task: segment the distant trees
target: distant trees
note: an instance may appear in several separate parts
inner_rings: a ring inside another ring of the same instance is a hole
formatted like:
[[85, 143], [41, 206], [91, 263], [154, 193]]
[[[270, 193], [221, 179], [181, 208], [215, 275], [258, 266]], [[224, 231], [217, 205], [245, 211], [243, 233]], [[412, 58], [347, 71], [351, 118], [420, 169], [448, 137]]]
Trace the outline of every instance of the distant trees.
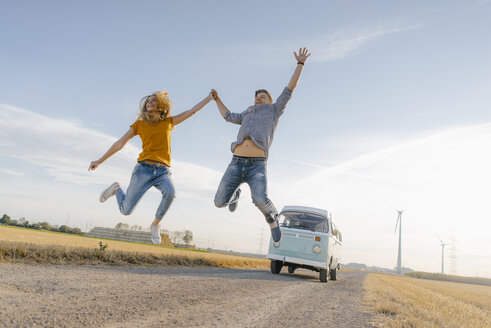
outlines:
[[143, 230], [143, 227], [139, 225], [134, 225], [130, 227], [130, 225], [129, 224], [120, 222], [121, 223], [116, 224], [115, 229], [124, 230], [128, 230], [139, 231]]
[[166, 231], [174, 245], [180, 245], [177, 247], [183, 247], [183, 243], [188, 247], [193, 240], [193, 235], [192, 231], [188, 230], [182, 231], [167, 231], [166, 229]]
[[[0, 225], [8, 225], [33, 229], [66, 233], [84, 235], [80, 228], [73, 228], [67, 225], [60, 225], [62, 226], [52, 225], [46, 221], [34, 223], [31, 224], [25, 217], [22, 217], [17, 220], [12, 220], [10, 216], [4, 213], [0, 218]], [[174, 244], [182, 244], [178, 247], [184, 247], [183, 244], [189, 246], [193, 240], [193, 234], [191, 230], [179, 231], [170, 231], [166, 229], [161, 229], [161, 233], [168, 236], [170, 241]], [[117, 229], [140, 231], [144, 228], [140, 225], [130, 225], [121, 221], [114, 227]]]
[[[170, 241], [174, 244], [185, 244], [188, 246], [193, 240], [193, 235], [192, 231], [188, 230], [182, 231], [170, 231], [166, 229], [161, 229], [161, 233], [165, 235], [169, 236]], [[143, 227], [139, 225], [135, 225], [131, 226], [126, 223], [120, 222], [115, 225], [115, 229], [130, 230], [139, 231], [143, 230]]]
[[41, 222], [39, 223], [41, 231], [42, 230], [49, 230], [47, 231], [51, 230], [51, 226], [48, 222], [44, 221], [45, 222]]
[[130, 228], [129, 224], [120, 222], [121, 223], [116, 224], [115, 228], [118, 229], [130, 230], [128, 229]]
[[0, 219], [0, 224], [9, 225], [13, 224], [12, 223], [12, 221], [10, 217], [6, 214], [4, 214]]
[[170, 233], [170, 237], [172, 241], [173, 245], [174, 244], [181, 242], [184, 235], [184, 232], [180, 231], [171, 231]]
[[193, 235], [192, 231], [188, 230], [185, 230], [184, 233], [183, 240], [186, 245], [189, 245], [193, 239]]
[[33, 229], [59, 232], [84, 235], [80, 228], [72, 228], [66, 225], [59, 226], [52, 226], [46, 221], [34, 223], [31, 224], [26, 218], [22, 217], [17, 220], [13, 220], [5, 213], [0, 219], [0, 224], [20, 227]]
[[27, 220], [23, 217], [21, 218], [17, 221], [17, 226], [24, 227], [29, 227], [29, 221]]

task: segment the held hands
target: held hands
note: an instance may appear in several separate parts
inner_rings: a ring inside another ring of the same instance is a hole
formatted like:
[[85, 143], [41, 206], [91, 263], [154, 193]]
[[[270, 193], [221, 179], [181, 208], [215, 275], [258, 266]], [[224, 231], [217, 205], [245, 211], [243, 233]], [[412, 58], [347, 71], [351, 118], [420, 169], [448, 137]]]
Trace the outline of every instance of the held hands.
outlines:
[[89, 167], [88, 171], [93, 170], [95, 170], [101, 163], [98, 161], [92, 161]]
[[296, 52], [294, 52], [294, 55], [298, 63], [304, 64], [307, 59], [307, 58], [312, 54], [308, 53], [308, 49], [304, 48], [300, 48], [299, 51], [298, 56]]
[[211, 89], [211, 93], [210, 93], [213, 98], [214, 101], [215, 99], [215, 101], [219, 98], [218, 95], [217, 91], [215, 89]]

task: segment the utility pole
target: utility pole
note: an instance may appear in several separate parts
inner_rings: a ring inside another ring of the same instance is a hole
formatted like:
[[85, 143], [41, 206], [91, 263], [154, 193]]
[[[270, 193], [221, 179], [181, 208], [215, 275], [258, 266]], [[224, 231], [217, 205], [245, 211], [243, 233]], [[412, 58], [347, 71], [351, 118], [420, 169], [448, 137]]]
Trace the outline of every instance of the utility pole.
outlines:
[[258, 254], [262, 254], [263, 250], [264, 238], [264, 230], [265, 228], [264, 225], [261, 229], [260, 241]]
[[457, 258], [458, 260], [457, 251], [458, 253], [457, 246], [457, 240], [455, 235], [455, 231], [453, 231], [452, 236], [450, 240], [450, 256], [449, 256], [451, 260], [451, 274], [456, 275], [457, 275]]

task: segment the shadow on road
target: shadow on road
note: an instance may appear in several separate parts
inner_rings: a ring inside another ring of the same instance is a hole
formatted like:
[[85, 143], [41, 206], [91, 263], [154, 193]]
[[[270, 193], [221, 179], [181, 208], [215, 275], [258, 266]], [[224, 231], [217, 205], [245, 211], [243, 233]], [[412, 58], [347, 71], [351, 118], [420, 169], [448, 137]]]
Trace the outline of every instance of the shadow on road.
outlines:
[[[134, 274], [149, 275], [176, 276], [175, 277], [183, 276], [187, 277], [191, 276], [200, 278], [245, 279], [273, 281], [288, 281], [297, 282], [301, 281], [313, 283], [320, 283], [319, 277], [319, 273], [308, 270], [301, 269], [297, 269], [294, 274], [288, 274], [286, 268], [279, 274], [273, 274], [269, 271], [263, 270], [248, 270], [240, 269], [218, 268], [152, 268], [118, 267], [94, 266], [93, 269], [103, 271], [116, 271], [130, 273]], [[356, 275], [358, 280], [360, 275], [366, 275], [361, 272], [341, 271], [338, 274], [338, 281], [330, 281], [327, 283], [338, 283], [345, 278], [352, 280]]]

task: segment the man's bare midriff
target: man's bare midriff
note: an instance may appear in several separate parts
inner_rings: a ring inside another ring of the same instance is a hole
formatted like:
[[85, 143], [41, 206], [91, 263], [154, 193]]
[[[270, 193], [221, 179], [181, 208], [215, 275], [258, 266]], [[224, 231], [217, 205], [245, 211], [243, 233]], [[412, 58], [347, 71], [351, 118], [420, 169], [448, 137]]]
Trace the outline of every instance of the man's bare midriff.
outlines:
[[265, 151], [260, 148], [250, 139], [246, 139], [246, 140], [236, 147], [233, 154], [237, 156], [248, 157], [266, 157]]

